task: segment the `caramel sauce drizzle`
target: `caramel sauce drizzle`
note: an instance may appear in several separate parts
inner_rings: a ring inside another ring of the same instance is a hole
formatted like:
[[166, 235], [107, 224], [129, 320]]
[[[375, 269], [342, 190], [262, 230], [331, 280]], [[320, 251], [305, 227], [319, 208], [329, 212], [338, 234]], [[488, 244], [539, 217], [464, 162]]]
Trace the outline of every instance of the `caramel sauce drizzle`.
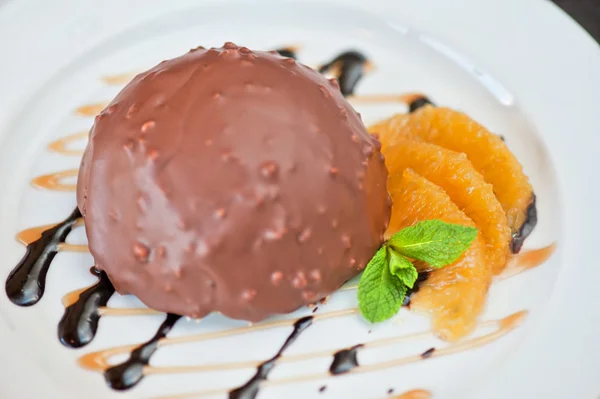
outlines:
[[[26, 246], [36, 241], [41, 238], [43, 232], [57, 226], [57, 224], [51, 224], [47, 225], [39, 226], [26, 229], [18, 233], [16, 237], [18, 241]], [[85, 244], [70, 244], [61, 242], [57, 244], [57, 251], [84, 252], [88, 252], [88, 246]], [[78, 218], [73, 225], [72, 228], [76, 228], [83, 225], [83, 218]]]
[[414, 389], [416, 390], [411, 390], [403, 393], [399, 395], [394, 396], [390, 399], [430, 399], [432, 396], [430, 392], [430, 391], [425, 390], [421, 389]]
[[[298, 320], [294, 319], [285, 319], [280, 320], [220, 331], [169, 338], [164, 338], [158, 341], [158, 347], [170, 345], [205, 341], [253, 332], [266, 330], [281, 327], [291, 326]], [[78, 363], [84, 368], [93, 371], [105, 371], [110, 365], [109, 361], [111, 357], [128, 352], [138, 345], [128, 345], [108, 349], [90, 353], [80, 357]], [[315, 314], [313, 318], [315, 322], [359, 313], [358, 308], [352, 308], [327, 313]]]
[[[410, 364], [439, 357], [447, 356], [463, 352], [483, 346], [495, 341], [517, 328], [526, 318], [528, 313], [525, 309], [500, 319], [487, 321], [479, 324], [479, 328], [495, 327], [495, 331], [449, 345], [443, 348], [437, 348], [425, 357], [421, 354], [410, 355], [391, 360], [365, 365], [358, 364], [353, 368], [343, 373], [336, 374], [335, 377], [346, 375], [367, 373]], [[329, 371], [263, 381], [260, 387], [277, 386], [319, 380], [334, 377]], [[358, 349], [387, 345], [394, 343], [430, 336], [432, 332], [423, 332], [405, 336], [388, 338], [366, 343]], [[190, 366], [190, 371], [198, 371], [193, 367], [203, 367], [203, 371], [229, 370], [256, 366], [260, 362], [238, 362], [200, 366]], [[183, 394], [157, 397], [154, 399], [186, 399], [199, 398], [221, 394], [227, 394], [230, 390], [219, 389], [207, 391], [202, 391]], [[348, 350], [349, 348], [336, 350], [289, 356], [283, 355], [278, 362], [306, 360], [324, 356], [331, 356], [343, 350]], [[413, 396], [400, 396], [400, 398], [409, 399], [428, 398], [429, 391], [415, 390], [404, 394]], [[186, 366], [177, 367], [177, 372], [186, 372]], [[160, 370], [168, 371], [169, 367], [164, 367]], [[150, 372], [156, 374], [157, 368]]]
[[164, 314], [164, 312], [159, 311], [149, 308], [119, 308], [103, 307], [99, 307], [99, 314], [102, 316], [134, 316], [151, 315]]
[[393, 103], [411, 104], [421, 98], [423, 98], [423, 95], [418, 93], [409, 93], [407, 94], [384, 94], [362, 95], [354, 95], [346, 96], [347, 100], [355, 104], [370, 104]]
[[100, 78], [102, 82], [108, 85], [123, 85], [130, 82], [139, 72], [128, 72], [119, 74], [112, 75], [108, 75]]
[[68, 170], [62, 171], [40, 176], [33, 179], [31, 183], [34, 187], [49, 190], [58, 191], [75, 192], [77, 185], [68, 183], [63, 183], [63, 180], [70, 178], [77, 177], [78, 173], [78, 169], [70, 169]]
[[70, 292], [63, 296], [62, 300], [61, 301], [64, 307], [66, 308], [76, 303], [79, 299], [81, 294], [86, 291], [89, 287], [84, 287], [79, 289]]
[[556, 243], [552, 243], [551, 245], [537, 249], [524, 251], [519, 254], [513, 256], [510, 260], [502, 273], [495, 277], [494, 281], [497, 282], [514, 276], [532, 269], [546, 262], [555, 252], [557, 245]]
[[92, 117], [98, 115], [108, 104], [108, 102], [102, 102], [100, 103], [95, 103], [86, 105], [76, 108], [75, 113], [80, 116], [88, 117]]
[[75, 149], [69, 148], [69, 145], [75, 142], [83, 140], [87, 140], [89, 132], [78, 132], [56, 140], [52, 142], [48, 145], [48, 150], [55, 152], [65, 155], [82, 156], [85, 150]]
[[[145, 374], [163, 374], [186, 373], [214, 371], [236, 370], [240, 369], [256, 367], [261, 361], [242, 361], [240, 362], [227, 362], [215, 364], [182, 366], [167, 366], [161, 367], [149, 366], [144, 369]], [[392, 337], [369, 342], [361, 345], [361, 348], [373, 348], [378, 347], [425, 338], [431, 336], [431, 332], [421, 332], [408, 335]], [[290, 363], [304, 361], [324, 357], [333, 356], [346, 348], [338, 348], [293, 355], [282, 356], [278, 361], [280, 363]]]

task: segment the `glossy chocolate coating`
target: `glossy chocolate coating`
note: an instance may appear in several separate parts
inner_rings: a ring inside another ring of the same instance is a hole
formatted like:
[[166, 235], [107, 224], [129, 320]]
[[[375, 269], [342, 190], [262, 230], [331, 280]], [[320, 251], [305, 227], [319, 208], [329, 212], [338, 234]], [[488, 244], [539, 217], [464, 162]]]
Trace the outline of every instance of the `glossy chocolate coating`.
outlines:
[[84, 217], [90, 249], [98, 269], [106, 271], [118, 292], [136, 294], [148, 307], [197, 318], [216, 310], [234, 318], [258, 321], [271, 314], [286, 313], [326, 296], [363, 269], [381, 243], [390, 212], [386, 184], [387, 174], [377, 140], [369, 135], [356, 112], [343, 97], [336, 82], [328, 80], [310, 68], [274, 53], [254, 52], [227, 42], [222, 49], [198, 49], [163, 63], [134, 78], [96, 119], [81, 165], [78, 182], [77, 203]]

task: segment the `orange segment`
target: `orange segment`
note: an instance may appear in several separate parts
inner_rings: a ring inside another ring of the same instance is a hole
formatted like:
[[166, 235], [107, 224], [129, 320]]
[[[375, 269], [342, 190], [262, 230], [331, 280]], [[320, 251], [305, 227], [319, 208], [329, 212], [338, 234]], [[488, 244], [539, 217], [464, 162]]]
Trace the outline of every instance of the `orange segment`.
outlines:
[[[477, 318], [483, 310], [492, 272], [486, 258], [486, 248], [482, 238], [479, 234], [471, 246], [459, 260], [453, 264], [430, 272], [429, 278], [420, 285], [419, 291], [415, 293], [411, 301], [411, 309], [431, 314], [434, 332], [442, 339], [453, 341], [465, 336], [474, 330]], [[457, 207], [443, 189], [410, 170], [404, 170], [404, 172], [391, 175], [388, 181], [388, 189], [393, 201], [391, 220], [386, 235], [391, 235], [403, 228], [422, 220], [439, 219], [451, 223], [474, 226], [474, 222]]]
[[394, 145], [383, 148], [389, 174], [388, 181], [388, 190], [394, 187], [395, 181], [399, 179], [405, 169], [410, 168], [430, 181], [444, 189], [452, 200], [467, 216], [473, 220], [486, 244], [489, 253], [488, 257], [493, 271], [497, 274], [504, 268], [511, 238], [511, 234], [504, 211], [494, 194], [492, 185], [485, 182], [482, 175], [477, 172], [464, 154], [456, 152], [428, 143], [407, 140], [398, 142]]
[[439, 108], [427, 105], [410, 114], [398, 114], [373, 126], [368, 130], [379, 134], [384, 148], [392, 146], [399, 141], [406, 139], [423, 141], [438, 145], [451, 150], [465, 153], [477, 171], [482, 174], [487, 182], [493, 185], [495, 194], [505, 211], [512, 232], [517, 233], [525, 221], [528, 207], [533, 202], [533, 190], [528, 178], [524, 173], [521, 165], [502, 140], [466, 115], [448, 108]]

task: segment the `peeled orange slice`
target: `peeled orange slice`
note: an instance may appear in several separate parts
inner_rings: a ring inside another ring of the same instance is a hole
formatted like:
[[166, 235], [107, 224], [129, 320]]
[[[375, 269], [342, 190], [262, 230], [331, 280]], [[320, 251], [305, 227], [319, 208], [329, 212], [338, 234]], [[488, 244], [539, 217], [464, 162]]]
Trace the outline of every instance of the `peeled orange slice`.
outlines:
[[487, 246], [489, 262], [494, 272], [498, 273], [504, 268], [511, 238], [511, 232], [503, 209], [494, 194], [492, 185], [485, 182], [483, 176], [477, 172], [467, 158], [465, 154], [452, 151], [433, 144], [408, 140], [403, 140], [382, 149], [389, 174], [388, 181], [388, 190], [394, 187], [395, 179], [399, 179], [405, 169], [409, 168], [443, 189], [457, 206], [474, 222]]
[[[452, 341], [462, 338], [474, 330], [478, 316], [483, 310], [492, 272], [486, 257], [486, 248], [482, 238], [479, 234], [470, 247], [457, 262], [444, 268], [432, 270], [411, 299], [411, 309], [432, 314], [433, 331], [442, 339]], [[401, 229], [423, 220], [440, 219], [449, 223], [474, 226], [474, 222], [458, 208], [444, 190], [407, 168], [403, 172], [390, 175], [388, 182], [388, 189], [393, 202], [391, 220], [386, 235], [390, 236]]]
[[[524, 173], [521, 165], [500, 137], [492, 133], [466, 115], [448, 108], [440, 108], [430, 105], [426, 105], [410, 114], [398, 114], [371, 127], [369, 131], [379, 134], [384, 149], [393, 145], [399, 141], [408, 139], [428, 142], [455, 151], [465, 153], [477, 171], [483, 175], [485, 181], [493, 185], [494, 192], [506, 214], [509, 226], [516, 241], [513, 245], [513, 252], [518, 252], [523, 241], [533, 228], [536, 221], [533, 190], [528, 178]], [[523, 226], [527, 222], [529, 226]]]

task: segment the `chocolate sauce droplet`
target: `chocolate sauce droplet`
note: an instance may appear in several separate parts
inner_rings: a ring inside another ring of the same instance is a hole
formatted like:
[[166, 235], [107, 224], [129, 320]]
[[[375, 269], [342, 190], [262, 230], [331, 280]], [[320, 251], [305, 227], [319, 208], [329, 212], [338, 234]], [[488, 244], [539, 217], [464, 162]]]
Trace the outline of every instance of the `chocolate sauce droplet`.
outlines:
[[420, 288], [420, 285], [429, 278], [429, 272], [421, 272], [420, 274], [419, 272], [417, 279], [414, 284], [412, 288], [408, 289], [403, 301], [403, 305], [401, 306], [410, 306], [410, 302], [414, 293], [418, 292]]
[[330, 70], [335, 73], [340, 85], [340, 89], [343, 95], [346, 96], [352, 95], [357, 85], [362, 78], [364, 73], [364, 68], [368, 61], [367, 57], [358, 51], [347, 51], [336, 56], [333, 60], [319, 68], [319, 73], [324, 73]]
[[435, 351], [435, 348], [433, 347], [425, 351], [421, 354], [421, 358], [426, 359], [432, 356]]
[[357, 351], [364, 346], [360, 344], [347, 349], [340, 350], [334, 354], [334, 358], [331, 365], [329, 370], [332, 375], [337, 375], [341, 374], [346, 373], [359, 366], [357, 358]]
[[107, 383], [112, 389], [119, 390], [126, 390], [132, 388], [142, 380], [144, 367], [148, 365], [151, 357], [157, 349], [159, 340], [166, 337], [175, 324], [182, 316], [169, 313], [164, 321], [160, 326], [155, 334], [151, 339], [134, 349], [131, 353], [128, 360], [115, 366], [111, 367], [105, 371], [104, 376]]
[[26, 254], [8, 276], [5, 286], [6, 293], [11, 302], [19, 306], [31, 306], [35, 304], [40, 300], [44, 293], [47, 273], [51, 263], [58, 250], [58, 245], [65, 242], [68, 235], [71, 231], [76, 221], [81, 215], [80, 211], [76, 208], [67, 219], [55, 226], [44, 231], [39, 239], [27, 245]]
[[412, 113], [425, 106], [426, 105], [434, 105], [435, 107], [435, 104], [425, 96], [418, 98], [413, 101], [409, 104], [409, 112]]
[[99, 277], [99, 281], [95, 284], [79, 294], [77, 301], [67, 307], [58, 325], [58, 337], [62, 344], [68, 347], [75, 348], [80, 348], [90, 343], [96, 335], [98, 324], [100, 318], [99, 307], [105, 306], [115, 290], [106, 273], [99, 271], [94, 267], [91, 267], [90, 272]]
[[243, 385], [230, 391], [228, 397], [230, 399], [252, 399], [256, 398], [260, 387], [260, 383], [266, 380], [269, 374], [275, 366], [277, 361], [288, 347], [292, 345], [299, 336], [305, 330], [313, 323], [313, 316], [307, 316], [297, 320], [294, 324], [294, 328], [292, 333], [288, 337], [277, 353], [273, 357], [259, 365], [255, 374], [250, 380]]
[[297, 55], [293, 48], [284, 48], [280, 49], [274, 50], [282, 56], [285, 57], [294, 58], [292, 59], [297, 59]]
[[536, 197], [533, 193], [531, 202], [528, 207], [526, 213], [526, 218], [524, 222], [518, 231], [519, 232], [514, 233], [512, 238], [511, 245], [511, 250], [513, 254], [519, 253], [522, 247], [525, 240], [531, 233], [534, 229], [537, 223], [537, 216]]

